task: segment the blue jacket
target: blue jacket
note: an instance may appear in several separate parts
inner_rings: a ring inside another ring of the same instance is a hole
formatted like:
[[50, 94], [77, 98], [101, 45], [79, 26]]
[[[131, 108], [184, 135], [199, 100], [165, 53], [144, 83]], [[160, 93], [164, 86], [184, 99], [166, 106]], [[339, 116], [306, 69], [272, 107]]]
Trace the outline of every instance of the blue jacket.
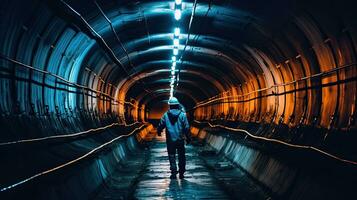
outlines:
[[178, 109], [170, 109], [170, 110], [166, 112], [163, 116], [160, 121], [157, 129], [158, 135], [161, 135], [162, 130], [166, 127], [166, 140], [171, 142], [172, 141], [182, 140], [186, 138], [186, 139], [190, 139], [189, 128], [189, 124], [187, 118], [186, 113]]

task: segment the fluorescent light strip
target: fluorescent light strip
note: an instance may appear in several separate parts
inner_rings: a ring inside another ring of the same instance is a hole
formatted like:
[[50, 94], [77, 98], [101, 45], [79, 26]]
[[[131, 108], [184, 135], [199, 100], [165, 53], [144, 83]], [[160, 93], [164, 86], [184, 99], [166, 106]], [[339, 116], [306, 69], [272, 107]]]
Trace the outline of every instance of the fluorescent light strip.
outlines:
[[181, 18], [181, 16], [182, 14], [180, 9], [175, 9], [174, 15], [176, 20], [180, 20]]
[[177, 47], [179, 46], [179, 39], [174, 39], [173, 42], [174, 46]]
[[173, 55], [176, 55], [174, 56], [178, 55], [178, 50], [179, 49], [175, 48], [173, 50]]
[[[178, 48], [180, 44], [179, 38], [181, 31], [179, 27], [175, 27], [173, 35], [174, 33], [173, 47], [174, 45], [173, 51], [173, 55], [171, 59], [172, 59], [171, 73], [170, 92], [170, 97], [173, 97], [174, 87], [175, 80], [176, 76], [175, 75], [177, 56], [179, 52], [179, 50]], [[182, 0], [175, 0], [175, 4], [174, 17], [177, 21], [181, 19], [182, 15], [182, 10], [181, 12], [182, 6]]]
[[180, 28], [175, 28], [174, 31], [174, 36], [178, 37], [180, 34]]

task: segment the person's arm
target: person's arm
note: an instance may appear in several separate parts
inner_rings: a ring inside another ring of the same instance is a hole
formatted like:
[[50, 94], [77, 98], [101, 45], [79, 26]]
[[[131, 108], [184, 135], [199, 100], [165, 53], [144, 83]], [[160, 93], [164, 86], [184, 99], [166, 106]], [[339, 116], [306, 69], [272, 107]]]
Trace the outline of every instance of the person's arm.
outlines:
[[183, 122], [183, 131], [186, 137], [186, 142], [188, 143], [192, 142], [191, 141], [190, 126], [189, 125], [187, 117], [185, 113], [181, 114], [184, 116], [182, 118]]
[[160, 120], [160, 121], [157, 128], [157, 132], [158, 136], [161, 136], [161, 133], [163, 129], [164, 129], [166, 125], [165, 120], [165, 113]]

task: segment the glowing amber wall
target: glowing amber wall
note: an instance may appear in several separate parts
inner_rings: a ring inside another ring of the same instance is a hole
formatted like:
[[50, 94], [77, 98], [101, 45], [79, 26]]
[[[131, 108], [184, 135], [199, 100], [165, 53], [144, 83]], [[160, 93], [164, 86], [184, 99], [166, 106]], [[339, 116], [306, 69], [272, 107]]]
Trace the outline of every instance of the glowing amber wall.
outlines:
[[[294, 29], [285, 31], [287, 36], [284, 40], [289, 40], [289, 44], [294, 47], [295, 56], [277, 62], [277, 52], [282, 52], [285, 47], [283, 42], [277, 38], [274, 45], [264, 50], [246, 47], [256, 62], [262, 73], [248, 76], [247, 80], [239, 85], [233, 85], [231, 89], [196, 105], [194, 113], [196, 119], [205, 120], [222, 118], [247, 122], [262, 122], [280, 124], [285, 124], [292, 128], [298, 125], [311, 125], [328, 129], [351, 129], [355, 115], [356, 97], [356, 35], [355, 29], [342, 29], [339, 33], [322, 32], [317, 22], [303, 15], [296, 19]], [[296, 40], [302, 40], [303, 37], [309, 45], [309, 50]]]

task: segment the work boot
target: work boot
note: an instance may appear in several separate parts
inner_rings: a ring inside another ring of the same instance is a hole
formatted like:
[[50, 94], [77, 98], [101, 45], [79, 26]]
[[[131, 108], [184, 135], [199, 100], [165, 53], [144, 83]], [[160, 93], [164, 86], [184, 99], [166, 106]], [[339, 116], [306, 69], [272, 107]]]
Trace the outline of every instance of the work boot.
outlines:
[[172, 173], [170, 176], [170, 179], [176, 179], [176, 174]]

